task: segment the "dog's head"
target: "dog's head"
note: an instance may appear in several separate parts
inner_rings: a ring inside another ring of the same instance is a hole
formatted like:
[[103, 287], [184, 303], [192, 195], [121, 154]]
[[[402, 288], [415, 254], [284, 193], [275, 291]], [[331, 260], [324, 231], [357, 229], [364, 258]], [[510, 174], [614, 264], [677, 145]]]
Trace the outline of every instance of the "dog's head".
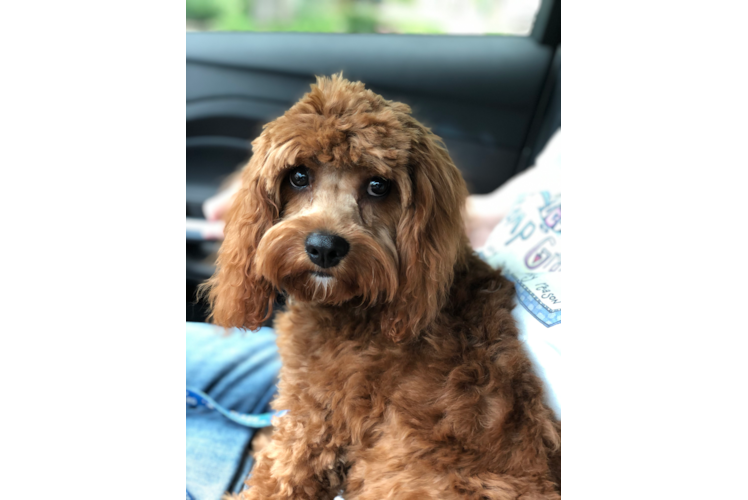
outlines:
[[441, 307], [453, 278], [453, 269], [460, 251], [466, 247], [461, 211], [467, 192], [464, 181], [438, 138], [411, 116], [409, 106], [386, 100], [363, 87], [337, 76], [319, 79], [309, 92], [283, 116], [266, 125], [262, 134], [253, 143], [253, 156], [242, 174], [242, 186], [227, 216], [224, 241], [218, 256], [216, 273], [207, 284], [213, 320], [220, 325], [256, 329], [270, 316], [277, 291], [284, 292], [297, 301], [356, 307], [379, 307], [382, 312], [382, 331], [397, 341], [415, 334], [432, 321]]

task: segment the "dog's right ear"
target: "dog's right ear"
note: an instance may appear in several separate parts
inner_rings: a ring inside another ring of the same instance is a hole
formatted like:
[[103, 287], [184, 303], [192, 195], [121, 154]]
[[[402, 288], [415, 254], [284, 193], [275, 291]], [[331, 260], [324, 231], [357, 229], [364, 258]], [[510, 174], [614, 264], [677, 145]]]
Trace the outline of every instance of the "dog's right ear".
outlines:
[[254, 266], [256, 250], [264, 233], [272, 226], [279, 216], [279, 202], [269, 192], [262, 172], [267, 157], [266, 144], [261, 138], [253, 143], [254, 153], [241, 175], [242, 184], [226, 216], [225, 237], [217, 257], [217, 268], [213, 276], [199, 287], [198, 296], [207, 296], [211, 310], [209, 321], [222, 326], [256, 330], [270, 317], [277, 294], [271, 283], [255, 272]]

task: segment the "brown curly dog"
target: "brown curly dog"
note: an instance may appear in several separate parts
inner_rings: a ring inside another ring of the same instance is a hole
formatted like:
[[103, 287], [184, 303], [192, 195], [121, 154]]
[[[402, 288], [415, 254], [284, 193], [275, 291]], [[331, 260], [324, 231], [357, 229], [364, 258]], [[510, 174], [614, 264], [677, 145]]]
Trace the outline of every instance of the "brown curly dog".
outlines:
[[331, 499], [342, 489], [346, 500], [419, 499], [560, 499], [560, 425], [544, 402], [543, 388], [521, 346], [513, 317], [513, 285], [474, 255], [464, 232], [462, 211], [467, 193], [465, 183], [438, 137], [411, 116], [409, 106], [386, 99], [337, 75], [322, 79], [283, 116], [268, 124], [253, 145], [254, 155], [242, 173], [242, 186], [229, 212], [215, 275], [204, 285], [212, 307], [212, 320], [221, 326], [257, 329], [270, 315], [278, 292], [287, 295], [287, 308], [274, 321], [283, 365], [274, 408], [290, 410], [278, 419], [270, 443], [260, 451], [242, 499]]

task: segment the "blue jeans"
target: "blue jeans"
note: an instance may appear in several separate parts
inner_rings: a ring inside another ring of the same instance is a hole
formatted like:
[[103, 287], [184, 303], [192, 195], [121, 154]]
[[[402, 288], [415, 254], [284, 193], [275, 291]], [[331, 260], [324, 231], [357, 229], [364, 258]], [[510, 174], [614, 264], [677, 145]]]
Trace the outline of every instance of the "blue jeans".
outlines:
[[[277, 350], [274, 331], [268, 327], [254, 333], [231, 330], [229, 335], [225, 335], [223, 329], [209, 324], [188, 322], [186, 336], [186, 376], [187, 386], [205, 392], [221, 405], [236, 412], [253, 414], [271, 411], [269, 404], [277, 390], [277, 376], [281, 365]], [[187, 489], [196, 500], [217, 500], [226, 492], [240, 492], [243, 488], [243, 483], [252, 466], [252, 460], [249, 455], [251, 439], [256, 430], [236, 424], [215, 411], [204, 409], [187, 409], [186, 428], [186, 469]]]

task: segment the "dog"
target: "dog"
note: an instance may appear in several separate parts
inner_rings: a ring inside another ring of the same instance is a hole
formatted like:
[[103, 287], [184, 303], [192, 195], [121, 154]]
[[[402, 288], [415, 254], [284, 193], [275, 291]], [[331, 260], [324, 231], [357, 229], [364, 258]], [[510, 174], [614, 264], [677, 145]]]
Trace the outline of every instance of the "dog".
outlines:
[[346, 500], [418, 499], [560, 499], [560, 424], [544, 401], [544, 390], [523, 350], [512, 315], [514, 285], [474, 254], [464, 230], [463, 211], [468, 188], [440, 139], [414, 118], [408, 105], [384, 99], [359, 83], [335, 75], [321, 78], [285, 115], [266, 125], [253, 144], [253, 155], [242, 173], [242, 185], [226, 217], [225, 238], [218, 254], [216, 272], [203, 288], [211, 307], [211, 322], [254, 331], [267, 321], [280, 294], [286, 298], [285, 311], [277, 313], [274, 322], [282, 365], [274, 408], [289, 412], [275, 420], [271, 441], [260, 451], [241, 499], [331, 499], [342, 490]]

